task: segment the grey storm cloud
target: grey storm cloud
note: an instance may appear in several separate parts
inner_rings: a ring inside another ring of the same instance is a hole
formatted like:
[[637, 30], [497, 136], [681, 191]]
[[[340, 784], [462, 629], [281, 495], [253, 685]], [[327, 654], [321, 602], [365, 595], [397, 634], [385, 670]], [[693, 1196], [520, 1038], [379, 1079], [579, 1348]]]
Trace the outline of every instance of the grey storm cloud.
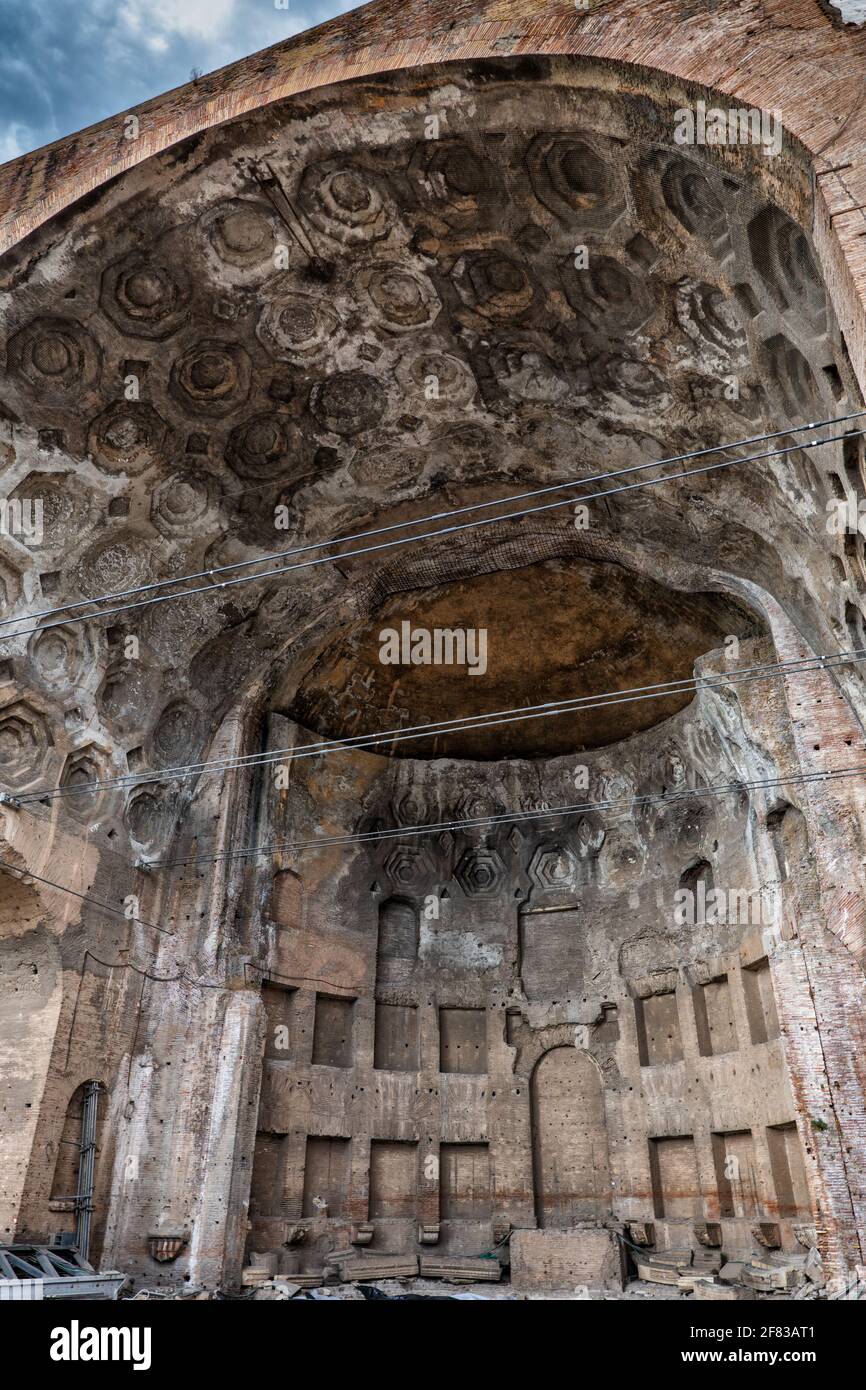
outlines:
[[351, 0], [288, 0], [286, 7], [274, 0], [119, 0], [74, 0], [0, 0], [0, 164], [188, 81], [193, 68], [204, 74], [358, 6]]

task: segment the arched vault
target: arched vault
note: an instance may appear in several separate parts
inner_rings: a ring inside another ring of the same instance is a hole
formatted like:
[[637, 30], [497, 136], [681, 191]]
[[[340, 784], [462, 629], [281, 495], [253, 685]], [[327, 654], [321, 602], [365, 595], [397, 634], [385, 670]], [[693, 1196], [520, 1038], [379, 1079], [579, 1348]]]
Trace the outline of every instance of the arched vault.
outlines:
[[[0, 772], [4, 833], [20, 867], [81, 894], [52, 928], [63, 959], [52, 1056], [41, 1055], [46, 1103], [31, 1125], [35, 1153], [83, 1077], [104, 1076], [114, 1172], [99, 1227], [111, 1251], [149, 1276], [166, 1249], [191, 1278], [232, 1279], [241, 1265], [252, 1146], [255, 1237], [286, 1244], [288, 1193], [321, 1236], [319, 1194], [302, 1173], [346, 1172], [345, 1113], [304, 1126], [286, 1112], [277, 1061], [261, 1044], [270, 1022], [311, 1045], [304, 1067], [348, 1067], [355, 1025], [373, 1086], [375, 1010], [420, 1008], [423, 992], [451, 988], [445, 1061], [474, 1079], [483, 1059], [510, 1094], [517, 1045], [535, 1056], [578, 1038], [602, 1076], [609, 1120], [657, 1060], [654, 1028], [673, 1034], [679, 998], [740, 972], [755, 1010], [773, 987], [761, 933], [683, 939], [657, 922], [631, 922], [645, 880], [674, 883], [697, 861], [777, 891], [787, 915], [773, 969], [779, 1014], [747, 1046], [773, 1048], [786, 1089], [760, 1121], [787, 1164], [795, 1121], [808, 1155], [796, 1191], [823, 1212], [822, 1251], [838, 1269], [863, 1260], [863, 1155], [851, 1147], [866, 1105], [856, 1069], [865, 948], [860, 810], [849, 782], [800, 789], [796, 873], [773, 847], [789, 801], [744, 790], [729, 816], [697, 803], [716, 783], [832, 771], [862, 739], [863, 686], [856, 664], [742, 697], [685, 693], [364, 754], [271, 791], [260, 777], [174, 775], [200, 761], [537, 703], [722, 672], [731, 644], [749, 661], [787, 660], [864, 646], [866, 553], [856, 521], [866, 484], [861, 418], [864, 372], [864, 44], [811, 1], [707, 4], [450, 4], [378, 2], [0, 169], [0, 463], [8, 515], [39, 520], [0, 535]], [[485, 678], [382, 663], [382, 633], [403, 628], [485, 630]], [[267, 834], [285, 839], [311, 830], [403, 832], [407, 843], [245, 863], [234, 851]], [[546, 819], [551, 796], [574, 799], [578, 757], [595, 799], [695, 794], [680, 807], [637, 811], [629, 824]], [[703, 1159], [650, 1126], [640, 1138], [645, 1187]], [[48, 1167], [23, 1163], [8, 1208], [37, 1231], [51, 1197]], [[683, 115], [700, 107], [745, 112], [737, 144], [682, 140]], [[473, 1174], [471, 1200], [446, 1192], [443, 1210], [484, 1212], [485, 1135], [442, 1169]], [[419, 928], [377, 977], [380, 904], [394, 899]], [[533, 830], [460, 831], [514, 807], [539, 817]], [[581, 917], [596, 895], [621, 935], [610, 949]], [[532, 1178], [515, 1169], [511, 1222], [533, 1222]], [[162, 1179], [146, 1190], [124, 1182], [144, 1150]], [[406, 1156], [377, 1149], [368, 1198]], [[198, 593], [178, 600], [144, 587], [187, 575]], [[495, 997], [501, 1016], [488, 1036], [473, 1017]], [[110, 616], [63, 607], [110, 594]], [[422, 1223], [436, 1217], [429, 1175], [419, 1186]], [[184, 1124], [196, 1139], [179, 1170], [174, 1149]], [[711, 1022], [701, 1023], [695, 1058], [713, 1056]], [[408, 832], [441, 819], [447, 828], [422, 844]], [[153, 779], [147, 786], [92, 787], [116, 776]], [[828, 1137], [816, 1146], [809, 1122], [820, 1110]], [[334, 558], [321, 542], [360, 535]], [[412, 1046], [435, 1049], [428, 1019]], [[306, 1157], [281, 1140], [313, 1140]]]

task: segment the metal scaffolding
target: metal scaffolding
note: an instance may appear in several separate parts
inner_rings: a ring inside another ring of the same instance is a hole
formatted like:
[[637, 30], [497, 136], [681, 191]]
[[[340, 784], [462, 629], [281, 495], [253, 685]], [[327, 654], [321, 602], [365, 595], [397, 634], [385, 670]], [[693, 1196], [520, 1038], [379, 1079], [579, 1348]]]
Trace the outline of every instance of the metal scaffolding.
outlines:
[[84, 1260], [88, 1260], [92, 1221], [94, 1186], [98, 1098], [101, 1088], [100, 1082], [92, 1081], [85, 1084], [83, 1100], [80, 1151], [77, 1192], [75, 1199], [76, 1223], [76, 1246]]

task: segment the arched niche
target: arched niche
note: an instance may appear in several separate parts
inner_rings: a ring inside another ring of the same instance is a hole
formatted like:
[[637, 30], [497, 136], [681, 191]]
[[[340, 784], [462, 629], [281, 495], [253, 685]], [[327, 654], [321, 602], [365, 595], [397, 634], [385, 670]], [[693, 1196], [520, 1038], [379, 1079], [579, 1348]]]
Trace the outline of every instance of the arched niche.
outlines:
[[712, 868], [708, 861], [702, 859], [695, 862], [682, 874], [679, 883], [677, 924], [692, 926], [706, 920], [707, 899], [714, 890], [714, 881]]
[[541, 1229], [566, 1229], [587, 1221], [603, 1221], [611, 1215], [611, 1193], [608, 1143], [602, 1077], [595, 1061], [588, 1053], [569, 1046], [558, 1046], [544, 1053], [533, 1070], [530, 1087], [534, 1198], [537, 1222]]
[[783, 803], [768, 814], [766, 823], [775, 854], [780, 877], [783, 881], [788, 879], [805, 860], [808, 853], [808, 833], [804, 816], [798, 808], [788, 803]]
[[282, 927], [302, 928], [304, 924], [306, 904], [306, 895], [302, 879], [290, 869], [284, 869], [276, 873], [273, 878], [270, 901], [270, 916], [273, 922]]
[[37, 927], [41, 918], [44, 915], [36, 889], [17, 875], [0, 870], [0, 941], [23, 936]]
[[396, 979], [411, 971], [417, 960], [419, 943], [419, 911], [409, 900], [395, 897], [383, 902], [379, 908], [377, 950], [377, 980], [387, 981]]

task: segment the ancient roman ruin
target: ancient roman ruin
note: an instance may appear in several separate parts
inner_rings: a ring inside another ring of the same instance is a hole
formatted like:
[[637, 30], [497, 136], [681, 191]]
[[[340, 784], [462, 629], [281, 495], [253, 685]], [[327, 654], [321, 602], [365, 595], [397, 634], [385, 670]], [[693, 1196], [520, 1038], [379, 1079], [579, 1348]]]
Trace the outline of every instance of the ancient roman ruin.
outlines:
[[819, 0], [563, 4], [542, 0], [375, 0], [371, 5], [0, 169], [0, 456], [4, 503], [0, 579], [0, 1244], [86, 1243], [89, 1262], [144, 1287], [238, 1289], [277, 1276], [300, 1285], [392, 1274], [507, 1282], [518, 1292], [619, 1291], [633, 1279], [719, 1288], [727, 1264], [748, 1296], [857, 1277], [866, 1262], [866, 915], [864, 749], [866, 390], [866, 35]]

